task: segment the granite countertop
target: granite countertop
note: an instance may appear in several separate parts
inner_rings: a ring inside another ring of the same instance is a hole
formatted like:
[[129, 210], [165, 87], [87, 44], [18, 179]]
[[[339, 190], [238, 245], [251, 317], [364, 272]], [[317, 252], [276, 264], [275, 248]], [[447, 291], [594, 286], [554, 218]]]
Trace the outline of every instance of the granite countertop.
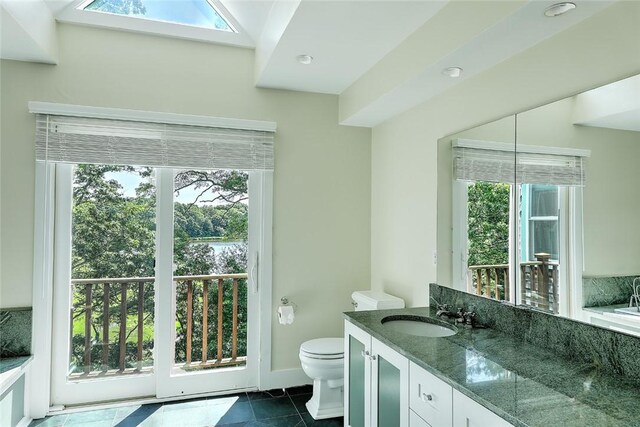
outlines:
[[0, 394], [3, 394], [12, 386], [14, 382], [18, 380], [26, 370], [33, 359], [33, 356], [17, 356], [19, 357], [0, 358]]
[[33, 356], [19, 356], [17, 357], [0, 358], [0, 374], [4, 373], [15, 368], [20, 367], [26, 362], [30, 360]]
[[603, 372], [595, 365], [562, 358], [549, 351], [524, 343], [521, 339], [490, 329], [468, 329], [459, 325], [457, 334], [450, 337], [438, 338], [418, 337], [387, 330], [381, 323], [381, 319], [389, 315], [407, 314], [430, 317], [439, 322], [433, 307], [406, 309], [352, 312], [344, 313], [346, 319], [403, 355], [502, 417], [516, 426], [541, 427], [561, 426], [565, 427], [608, 426], [640, 427], [640, 382]]
[[608, 313], [613, 313], [626, 316], [629, 316], [629, 318], [633, 318], [638, 317], [634, 315], [617, 312], [616, 313], [615, 309], [622, 308], [628, 308], [630, 304], [624, 303], [626, 304], [618, 304], [603, 306], [584, 307], [583, 310], [589, 311], [601, 314]]

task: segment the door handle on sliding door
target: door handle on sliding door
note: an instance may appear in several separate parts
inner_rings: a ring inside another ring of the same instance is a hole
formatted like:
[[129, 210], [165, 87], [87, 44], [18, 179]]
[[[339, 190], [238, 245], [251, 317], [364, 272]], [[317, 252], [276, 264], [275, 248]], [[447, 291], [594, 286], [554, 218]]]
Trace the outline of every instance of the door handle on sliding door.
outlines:
[[258, 253], [257, 251], [254, 256], [254, 259], [251, 267], [250, 274], [250, 278], [252, 287], [252, 291], [254, 294], [258, 292], [258, 281], [257, 270], [259, 258]]

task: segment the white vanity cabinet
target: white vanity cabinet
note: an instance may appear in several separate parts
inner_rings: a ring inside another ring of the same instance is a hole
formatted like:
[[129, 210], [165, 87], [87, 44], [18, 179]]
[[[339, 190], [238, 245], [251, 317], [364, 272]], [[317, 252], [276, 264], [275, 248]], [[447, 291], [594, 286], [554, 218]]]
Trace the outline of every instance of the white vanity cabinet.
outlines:
[[409, 410], [408, 393], [409, 363], [407, 359], [349, 322], [345, 322], [345, 369], [344, 384], [345, 406], [345, 426], [356, 427], [409, 427]]
[[513, 427], [511, 424], [483, 406], [454, 389], [453, 394], [453, 427]]
[[[419, 366], [410, 361], [410, 395], [409, 402], [411, 410], [422, 419], [431, 427], [452, 427], [452, 407], [453, 403], [452, 398], [453, 390], [451, 386]], [[410, 427], [414, 427], [413, 421]]]
[[453, 387], [390, 348], [375, 338], [349, 322], [345, 321], [344, 423], [346, 427], [511, 427], [512, 425], [475, 401], [453, 389]]

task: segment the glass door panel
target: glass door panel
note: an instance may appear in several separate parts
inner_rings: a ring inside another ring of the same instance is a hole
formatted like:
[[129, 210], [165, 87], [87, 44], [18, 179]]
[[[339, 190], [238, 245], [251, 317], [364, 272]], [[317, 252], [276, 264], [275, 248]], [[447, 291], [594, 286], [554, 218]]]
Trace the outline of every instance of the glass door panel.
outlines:
[[248, 238], [248, 174], [240, 171], [215, 171], [181, 170], [176, 172], [174, 180], [174, 243], [173, 247], [176, 321], [175, 364], [186, 371], [202, 369], [215, 369], [244, 366], [246, 362], [247, 338], [247, 260]]
[[250, 241], [260, 242], [260, 235], [250, 233], [250, 210], [262, 206], [248, 201], [261, 194], [250, 185], [250, 174], [242, 171], [210, 170], [162, 170], [161, 175], [162, 189], [158, 205], [158, 215], [171, 221], [158, 240], [158, 257], [160, 264], [157, 274], [160, 282], [158, 298], [163, 327], [159, 337], [163, 351], [158, 367], [161, 372], [157, 388], [158, 397], [193, 394], [255, 387], [257, 379], [257, 345], [252, 343], [257, 339], [256, 326], [258, 311], [258, 286], [248, 287], [248, 271], [257, 264], [253, 257], [249, 260]]
[[400, 385], [400, 370], [380, 356], [378, 358], [378, 388], [377, 392], [378, 406], [378, 425], [388, 427], [400, 427], [400, 398], [401, 394]]
[[[55, 275], [54, 296], [55, 302], [52, 395], [55, 403], [75, 404], [146, 395], [152, 390], [154, 324], [155, 193], [153, 169], [131, 166], [95, 165], [91, 164], [61, 165], [57, 167], [56, 214], [56, 256], [59, 262]], [[100, 387], [96, 387], [96, 379], [100, 379]]]
[[348, 397], [349, 416], [348, 425], [352, 427], [365, 427], [365, 369], [368, 368], [364, 355], [365, 349], [365, 345], [352, 336], [349, 336], [349, 357], [348, 361], [349, 365], [349, 376], [348, 380], [349, 384]]

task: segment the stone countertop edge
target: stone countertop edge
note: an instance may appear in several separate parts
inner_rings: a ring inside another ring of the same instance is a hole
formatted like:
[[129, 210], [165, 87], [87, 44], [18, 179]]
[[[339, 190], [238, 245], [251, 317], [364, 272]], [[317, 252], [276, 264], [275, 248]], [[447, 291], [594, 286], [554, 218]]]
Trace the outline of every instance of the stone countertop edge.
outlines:
[[[413, 315], [429, 317], [437, 323], [445, 322], [435, 316], [435, 309], [430, 307], [420, 307], [391, 310], [348, 312], [343, 313], [344, 319], [355, 325], [408, 359], [450, 385], [457, 390], [517, 427], [531, 427], [531, 425], [544, 425], [539, 423], [529, 424], [507, 409], [498, 406], [469, 389], [446, 373], [440, 371], [426, 361], [404, 348], [401, 343], [403, 334], [397, 334], [398, 340], [389, 339], [383, 335], [377, 326], [382, 318], [391, 315]], [[484, 358], [491, 360], [489, 352], [476, 350], [473, 341], [469, 340], [464, 346], [459, 343], [450, 342], [451, 345], [455, 345], [466, 351], [471, 351]], [[603, 413], [613, 424], [606, 425], [623, 425], [628, 426], [632, 425], [615, 417], [611, 414]], [[508, 337], [508, 335], [492, 329], [477, 329], [481, 331], [486, 331], [492, 335]], [[523, 375], [523, 379], [537, 384], [536, 379], [530, 379], [524, 374], [502, 367], [507, 371], [513, 372], [517, 375]], [[569, 396], [544, 384], [539, 384], [545, 388], [573, 399]], [[448, 340], [448, 338], [425, 338], [429, 340]], [[558, 356], [558, 364], [567, 361]], [[411, 335], [404, 335], [405, 339], [410, 339]], [[590, 403], [580, 402], [588, 407]], [[565, 420], [570, 423], [578, 420]], [[557, 409], [562, 410], [560, 402]], [[599, 412], [599, 408], [591, 408]], [[637, 402], [640, 403], [640, 396]], [[585, 426], [590, 424], [580, 424]], [[571, 415], [567, 413], [567, 417]]]
[[0, 373], [0, 395], [4, 394], [20, 377], [24, 373], [28, 370], [29, 366], [33, 360], [34, 356], [18, 356], [20, 357], [9, 358], [5, 358], [0, 361], [4, 362], [10, 360], [15, 360], [17, 365], [12, 367], [4, 372]]

